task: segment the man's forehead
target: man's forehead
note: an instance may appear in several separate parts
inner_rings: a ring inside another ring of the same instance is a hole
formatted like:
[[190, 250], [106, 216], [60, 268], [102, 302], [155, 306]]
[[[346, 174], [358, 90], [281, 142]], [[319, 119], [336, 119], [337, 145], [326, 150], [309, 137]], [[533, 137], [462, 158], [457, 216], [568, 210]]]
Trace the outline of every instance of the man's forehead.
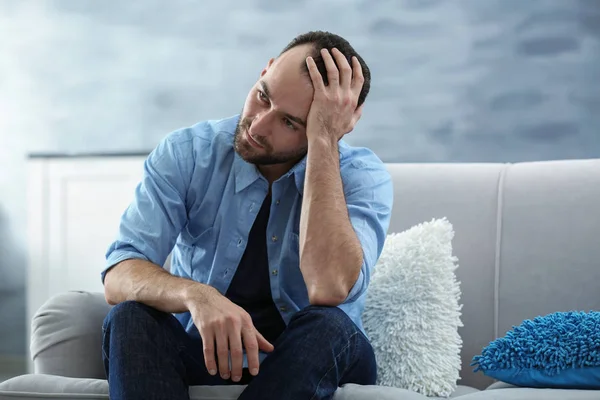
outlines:
[[304, 44], [302, 45], [296, 46], [288, 50], [279, 56], [276, 61], [291, 62], [296, 62], [294, 63], [302, 62], [309, 56], [314, 53], [314, 44]]
[[273, 92], [283, 92], [292, 91], [298, 94], [304, 93], [312, 96], [313, 90], [311, 79], [307, 72], [303, 71], [301, 62], [292, 64], [288, 63], [274, 63], [263, 79], [269, 85]]

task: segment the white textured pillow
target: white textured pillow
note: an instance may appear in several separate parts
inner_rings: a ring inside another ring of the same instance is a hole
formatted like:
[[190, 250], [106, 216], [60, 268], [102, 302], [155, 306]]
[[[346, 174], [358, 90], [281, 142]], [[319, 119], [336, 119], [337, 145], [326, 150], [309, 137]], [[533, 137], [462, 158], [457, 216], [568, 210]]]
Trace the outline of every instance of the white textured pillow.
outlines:
[[402, 232], [388, 235], [380, 258], [373, 272], [368, 292], [363, 319], [364, 326], [374, 348], [378, 366], [378, 384], [412, 390], [428, 396], [447, 397], [455, 390], [461, 367], [460, 351], [462, 347], [462, 340], [458, 332], [461, 322], [460, 288], [454, 272], [458, 266], [456, 257], [452, 255], [453, 226], [444, 218], [420, 224]]

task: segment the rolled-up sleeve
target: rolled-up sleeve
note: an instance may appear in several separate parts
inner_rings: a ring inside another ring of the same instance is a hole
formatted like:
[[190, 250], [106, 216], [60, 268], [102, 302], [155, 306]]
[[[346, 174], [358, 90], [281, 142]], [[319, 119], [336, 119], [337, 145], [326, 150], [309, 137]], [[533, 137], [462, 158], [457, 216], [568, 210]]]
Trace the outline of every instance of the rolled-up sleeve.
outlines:
[[121, 216], [116, 239], [109, 247], [106, 253], [106, 263], [101, 275], [102, 283], [107, 271], [119, 262], [129, 259], [143, 259], [162, 266], [171, 251], [178, 236], [187, 220], [186, 195], [191, 177], [193, 161], [191, 147], [191, 139], [186, 138], [186, 131], [175, 131], [161, 141], [145, 160], [142, 180], [136, 188], [133, 200]]
[[358, 160], [353, 162], [343, 170], [344, 191], [350, 220], [363, 249], [363, 264], [358, 278], [348, 295], [344, 303], [350, 303], [361, 297], [367, 290], [370, 280], [371, 272], [382, 252], [390, 222], [393, 203], [393, 186], [390, 174], [382, 163], [366, 163]]

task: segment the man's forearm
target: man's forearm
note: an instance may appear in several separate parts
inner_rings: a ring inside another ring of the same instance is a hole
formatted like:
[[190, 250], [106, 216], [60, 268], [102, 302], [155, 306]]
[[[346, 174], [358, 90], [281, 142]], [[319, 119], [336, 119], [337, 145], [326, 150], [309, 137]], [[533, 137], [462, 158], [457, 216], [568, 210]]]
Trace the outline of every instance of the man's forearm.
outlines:
[[363, 260], [361, 245], [350, 221], [340, 173], [338, 144], [318, 137], [309, 144], [300, 226], [300, 268], [306, 283], [311, 304], [338, 305], [345, 299], [359, 275]]
[[188, 302], [192, 294], [202, 302], [203, 292], [215, 291], [214, 289], [206, 285], [190, 280], [174, 276], [164, 269], [157, 265], [141, 259], [132, 259], [121, 262], [106, 273], [104, 284], [105, 288], [105, 297], [108, 303], [113, 305], [130, 300], [140, 302], [162, 311], [170, 313], [178, 313], [188, 311]]

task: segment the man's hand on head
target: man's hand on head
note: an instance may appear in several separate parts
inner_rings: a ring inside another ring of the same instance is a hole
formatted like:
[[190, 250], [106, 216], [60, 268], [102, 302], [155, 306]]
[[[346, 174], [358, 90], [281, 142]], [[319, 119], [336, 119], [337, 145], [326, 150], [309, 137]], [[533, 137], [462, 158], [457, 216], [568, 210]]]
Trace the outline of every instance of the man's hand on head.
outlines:
[[328, 82], [328, 86], [325, 86], [324, 81], [312, 57], [308, 57], [306, 61], [314, 89], [314, 95], [307, 121], [307, 135], [309, 143], [316, 138], [322, 137], [337, 142], [346, 134], [352, 131], [362, 114], [362, 105], [357, 108], [358, 100], [364, 81], [361, 65], [356, 57], [352, 57], [352, 67], [348, 62], [345, 56], [334, 47], [330, 52], [326, 49], [321, 49], [321, 54], [326, 66]]

